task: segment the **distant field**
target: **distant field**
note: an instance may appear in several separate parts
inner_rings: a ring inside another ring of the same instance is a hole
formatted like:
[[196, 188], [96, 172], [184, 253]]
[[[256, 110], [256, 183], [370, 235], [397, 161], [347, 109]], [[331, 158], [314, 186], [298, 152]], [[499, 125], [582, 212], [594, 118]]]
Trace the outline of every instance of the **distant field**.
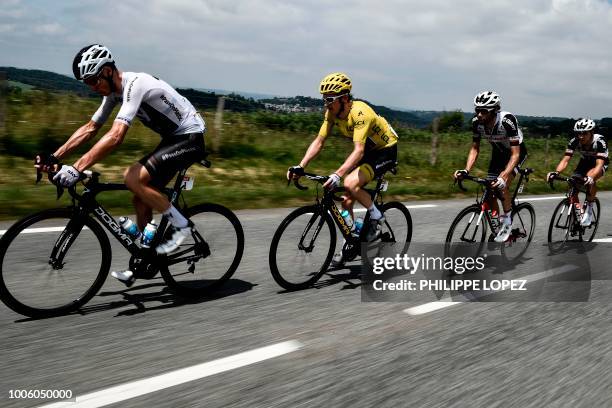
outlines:
[[[289, 166], [297, 164], [316, 133], [322, 119], [320, 114], [303, 114], [283, 115], [267, 113], [224, 113], [221, 130], [214, 129], [214, 112], [207, 111], [203, 113], [210, 129], [206, 137], [208, 148], [214, 150], [209, 158], [214, 165], [210, 170], [197, 166], [188, 171], [196, 178], [195, 188], [185, 195], [188, 202], [211, 201], [221, 203], [235, 209], [293, 206], [312, 201], [315, 194], [314, 188], [304, 192], [286, 186], [285, 173]], [[32, 159], [37, 151], [53, 151], [82, 123], [86, 122], [97, 107], [99, 101], [68, 94], [55, 94], [25, 90], [19, 94], [10, 94], [6, 103], [7, 120], [4, 132], [1, 136], [2, 153], [0, 159], [0, 218], [12, 218], [43, 208], [56, 206], [54, 187], [47, 182], [36, 185]], [[467, 133], [445, 133], [439, 135], [438, 162], [434, 165], [430, 164], [432, 133], [425, 131], [408, 129], [394, 124], [400, 135], [399, 171], [397, 176], [390, 175], [389, 197], [405, 200], [417, 200], [464, 195], [452, 186], [451, 173], [458, 168], [463, 168], [472, 137]], [[123, 170], [153, 148], [160, 138], [137, 122], [129, 132], [122, 146], [94, 169], [102, 173], [104, 180], [121, 182]], [[551, 192], [543, 179], [547, 171], [553, 170], [562, 153], [566, 142], [563, 138], [533, 140], [526, 138], [529, 154], [528, 165], [535, 168], [535, 172], [525, 190], [527, 194]], [[328, 174], [335, 170], [352, 149], [352, 141], [339, 136], [330, 138], [323, 153], [312, 164], [308, 171]], [[129, 193], [112, 193], [100, 197], [114, 214], [132, 213]], [[488, 164], [490, 147], [484, 142], [475, 174], [484, 174]], [[608, 175], [601, 184], [601, 189], [611, 189], [612, 179]], [[77, 159], [75, 155], [65, 161], [70, 163]]]

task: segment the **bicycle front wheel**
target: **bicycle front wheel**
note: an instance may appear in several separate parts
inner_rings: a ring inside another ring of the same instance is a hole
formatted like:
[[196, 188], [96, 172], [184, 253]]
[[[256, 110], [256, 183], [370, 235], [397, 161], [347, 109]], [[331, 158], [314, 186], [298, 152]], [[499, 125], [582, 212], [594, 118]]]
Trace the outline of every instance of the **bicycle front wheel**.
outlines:
[[556, 207], [554, 211], [549, 225], [548, 236], [548, 243], [563, 243], [569, 241], [576, 240], [580, 241], [582, 239], [581, 234], [581, 230], [577, 226], [577, 222], [574, 211], [567, 198], [561, 201]]
[[244, 250], [244, 233], [240, 222], [234, 213], [225, 207], [217, 204], [206, 203], [189, 208], [185, 211], [185, 215], [193, 222], [194, 226], [191, 236], [183, 242], [179, 249], [165, 258], [165, 263], [160, 268], [161, 274], [168, 287], [180, 296], [189, 297], [199, 297], [209, 295], [230, 278], [239, 266]]
[[452, 223], [446, 238], [445, 255], [447, 257], [470, 256], [475, 257], [479, 256], [483, 249], [487, 230], [487, 221], [484, 213], [478, 205], [474, 204], [463, 209], [456, 217]]
[[47, 210], [31, 215], [14, 224], [0, 239], [0, 299], [10, 308], [16, 312], [33, 318], [46, 317], [64, 314], [74, 311], [90, 300], [102, 286], [109, 271], [111, 260], [111, 248], [106, 234], [98, 222], [88, 216], [75, 216], [75, 212], [68, 208]]
[[514, 261], [520, 258], [528, 248], [533, 237], [535, 227], [536, 217], [535, 211], [531, 204], [527, 203], [520, 203], [512, 211], [512, 228], [509, 240], [504, 243], [501, 248], [501, 252], [507, 261]]
[[274, 280], [283, 288], [289, 290], [300, 290], [313, 285], [325, 273], [332, 259], [336, 242], [336, 233], [332, 218], [328, 212], [322, 212], [322, 208], [316, 204], [296, 209], [285, 218], [276, 231], [272, 240], [269, 255], [269, 265]]

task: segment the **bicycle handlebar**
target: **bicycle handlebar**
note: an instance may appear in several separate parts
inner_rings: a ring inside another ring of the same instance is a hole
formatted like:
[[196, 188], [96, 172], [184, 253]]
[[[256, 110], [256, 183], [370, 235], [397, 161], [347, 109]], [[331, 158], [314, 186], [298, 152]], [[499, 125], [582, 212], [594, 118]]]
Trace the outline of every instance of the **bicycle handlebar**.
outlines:
[[579, 184], [584, 184], [585, 178], [581, 176], [576, 176], [566, 177], [558, 175], [554, 175], [548, 182], [548, 183], [552, 190], [555, 190], [554, 185], [554, 181], [556, 180], [564, 182], [567, 182], [570, 186], [574, 187], [578, 187]]
[[[323, 176], [312, 173], [307, 173], [303, 171], [303, 169], [299, 170], [293, 169], [289, 169], [289, 178], [287, 184], [288, 185], [291, 183], [293, 175], [303, 176], [309, 179], [317, 182], [323, 184], [330, 178], [327, 176]], [[299, 178], [297, 179], [293, 179], [293, 182], [296, 187], [301, 190], [307, 190], [309, 187], [304, 186], [299, 183]]]

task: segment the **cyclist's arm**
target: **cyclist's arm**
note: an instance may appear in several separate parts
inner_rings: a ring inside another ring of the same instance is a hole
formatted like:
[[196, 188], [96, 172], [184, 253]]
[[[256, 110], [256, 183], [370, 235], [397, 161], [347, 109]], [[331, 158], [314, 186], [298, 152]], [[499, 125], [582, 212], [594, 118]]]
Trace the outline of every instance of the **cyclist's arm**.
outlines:
[[510, 147], [511, 151], [511, 156], [506, 168], [504, 170], [499, 176], [503, 178], [507, 183], [510, 173], [511, 175], [515, 167], [519, 164], [520, 156], [520, 145], [513, 145]]
[[589, 176], [593, 178], [593, 180], [596, 180], [600, 178], [603, 174], [603, 168], [605, 163], [605, 159], [597, 158], [595, 167], [590, 170], [587, 172], [587, 176]]
[[354, 149], [344, 162], [335, 172], [338, 176], [343, 177], [354, 168], [355, 168], [359, 161], [363, 158], [365, 150], [365, 144], [360, 142], [354, 141]]
[[480, 146], [480, 142], [479, 140], [477, 141], [473, 141], [472, 145], [469, 152], [465, 169], [469, 171], [472, 169], [479, 155]]
[[63, 145], [55, 151], [54, 156], [60, 160], [85, 143], [96, 135], [102, 125], [92, 120], [91, 120], [86, 124], [77, 129]]
[[304, 168], [316, 157], [323, 148], [325, 143], [326, 138], [319, 135], [313, 141], [310, 145], [308, 149], [300, 163], [300, 167]]
[[564, 171], [568, 165], [572, 157], [573, 153], [566, 153], [557, 166], [555, 170], [556, 172], [560, 173]]
[[129, 126], [122, 122], [118, 121], [114, 121], [111, 128], [96, 144], [75, 163], [74, 166], [77, 170], [81, 172], [85, 170], [101, 160], [122, 143], [129, 128]]

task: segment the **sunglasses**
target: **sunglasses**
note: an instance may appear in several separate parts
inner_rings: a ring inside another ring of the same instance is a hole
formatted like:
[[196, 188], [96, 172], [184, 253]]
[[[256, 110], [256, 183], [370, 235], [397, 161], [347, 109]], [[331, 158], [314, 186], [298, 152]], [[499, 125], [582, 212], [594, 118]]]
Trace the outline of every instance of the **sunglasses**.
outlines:
[[588, 136], [590, 132], [591, 131], [575, 131], [575, 134], [579, 137], [584, 136]]
[[342, 95], [330, 96], [323, 96], [323, 100], [325, 105], [329, 105], [333, 103], [336, 100], [347, 94], [340, 94]]
[[490, 109], [482, 108], [478, 108], [474, 110], [477, 115], [478, 113], [487, 114], [495, 110], [493, 109], [495, 108]]
[[95, 87], [99, 84], [101, 80], [101, 76], [99, 75], [91, 77], [83, 80], [83, 82], [87, 85], [91, 87]]

